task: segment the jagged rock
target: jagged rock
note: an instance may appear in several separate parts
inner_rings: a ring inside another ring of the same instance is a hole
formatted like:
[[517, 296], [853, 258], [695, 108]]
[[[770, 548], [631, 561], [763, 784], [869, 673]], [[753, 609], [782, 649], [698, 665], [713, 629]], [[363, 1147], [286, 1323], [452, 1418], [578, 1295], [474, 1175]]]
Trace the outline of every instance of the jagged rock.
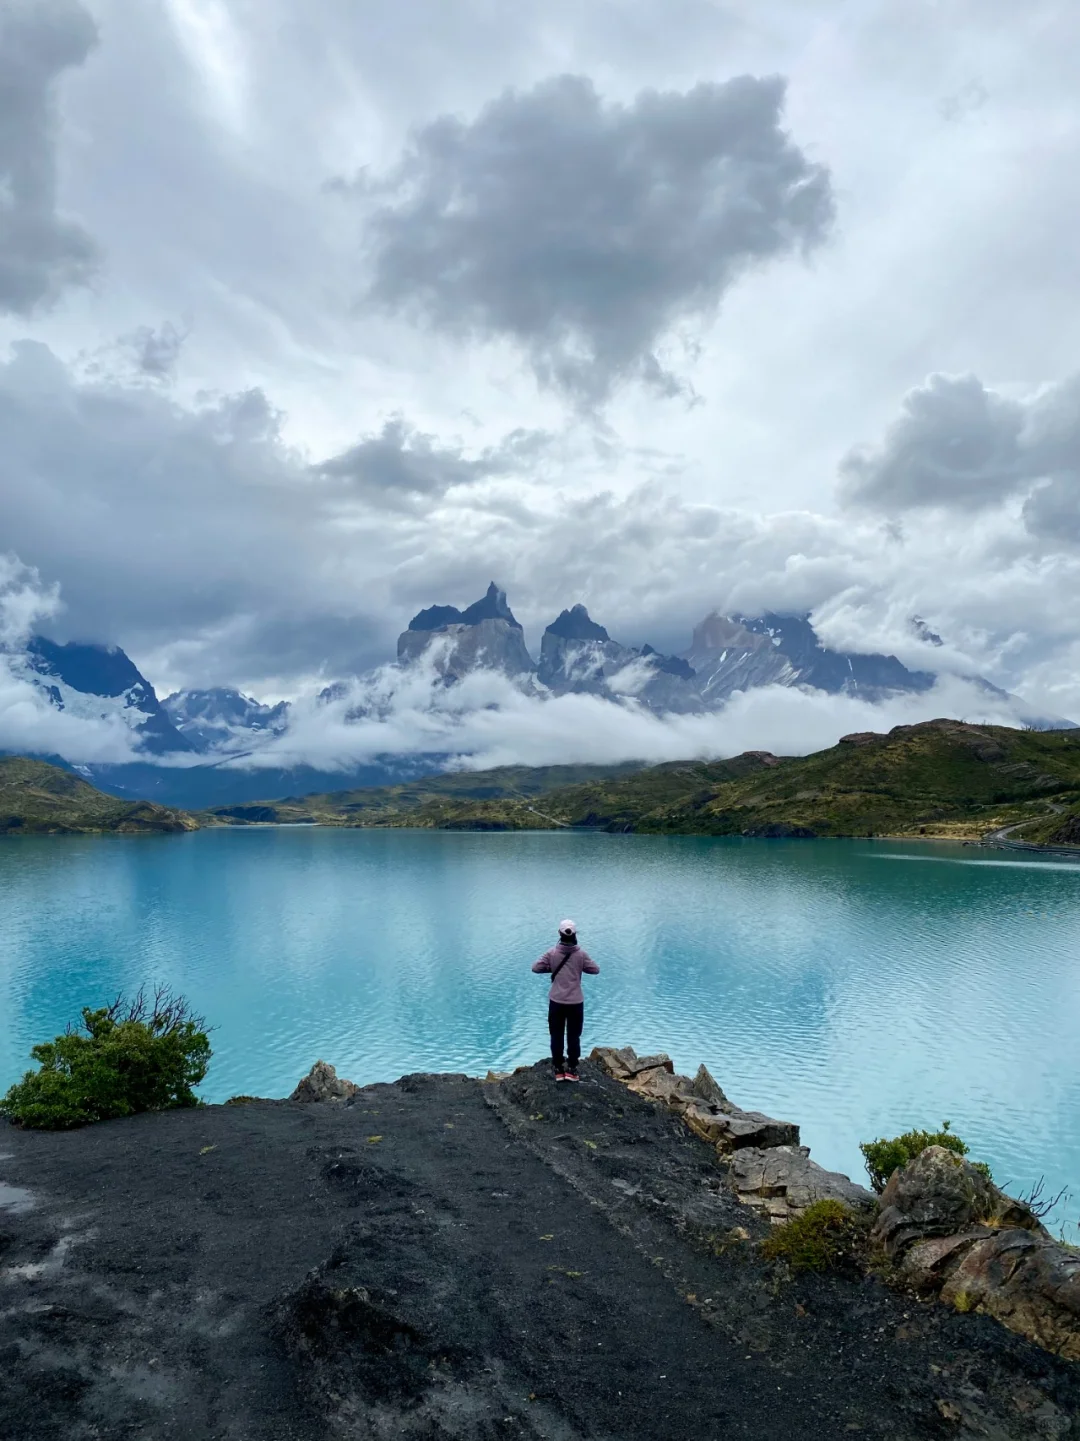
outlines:
[[766, 1214], [776, 1223], [791, 1219], [817, 1200], [834, 1199], [858, 1209], [872, 1205], [874, 1199], [871, 1193], [842, 1174], [828, 1171], [809, 1159], [809, 1148], [795, 1144], [768, 1148], [749, 1148], [736, 1150], [727, 1161], [729, 1172], [740, 1200]]
[[899, 1260], [910, 1246], [932, 1237], [956, 1236], [988, 1223], [996, 1228], [1022, 1228], [1046, 1237], [1048, 1233], [1028, 1207], [999, 1190], [980, 1169], [943, 1147], [930, 1146], [891, 1176], [880, 1198], [880, 1211], [872, 1236], [892, 1260]]
[[474, 625], [486, 620], [503, 620], [520, 630], [521, 626], [514, 616], [507, 602], [506, 593], [491, 581], [484, 597], [470, 605], [463, 612], [454, 606], [434, 605], [419, 612], [409, 623], [408, 630], [415, 632], [433, 631], [455, 624]]
[[904, 1277], [915, 1289], [923, 1291], [938, 1290], [951, 1269], [968, 1250], [979, 1241], [992, 1233], [985, 1228], [977, 1228], [957, 1235], [930, 1238], [913, 1244], [904, 1255], [901, 1270]]
[[628, 1089], [664, 1103], [671, 1109], [682, 1113], [697, 1100], [691, 1088], [693, 1083], [687, 1077], [677, 1074], [662, 1065], [639, 1073], [627, 1080]]
[[1080, 1361], [1080, 1254], [1031, 1229], [1012, 1228], [993, 1232], [971, 1245], [947, 1278], [941, 1293], [943, 1300], [961, 1311], [977, 1310], [993, 1316], [1003, 1325], [1069, 1360]]
[[612, 640], [605, 628], [592, 620], [582, 604], [563, 611], [542, 636], [538, 680], [558, 696], [569, 692], [597, 694], [609, 699], [630, 698], [658, 712], [694, 713], [703, 708], [693, 669], [683, 658], [662, 655], [649, 645], [637, 650]]
[[1028, 1205], [1005, 1194], [971, 1163], [941, 1147], [929, 1147], [904, 1167], [892, 1174], [881, 1197], [881, 1210], [872, 1235], [912, 1283], [922, 1290], [940, 1290], [942, 1300], [961, 1311], [982, 1311], [1047, 1349], [1072, 1360], [1080, 1360], [1080, 1254], [1053, 1240]]
[[598, 1046], [590, 1054], [590, 1060], [597, 1062], [617, 1080], [628, 1080], [644, 1072], [661, 1068], [671, 1074], [674, 1072], [673, 1062], [664, 1052], [639, 1058], [631, 1045], [618, 1048]]
[[613, 1078], [619, 1080], [625, 1080], [635, 1073], [631, 1069], [631, 1062], [637, 1059], [632, 1047], [617, 1048], [606, 1046], [595, 1046], [590, 1054], [589, 1059], [598, 1064]]
[[712, 1076], [704, 1064], [700, 1064], [690, 1086], [692, 1093], [698, 1098], [723, 1109], [731, 1109], [731, 1104], [722, 1089]]
[[515, 622], [502, 618], [486, 618], [472, 623], [460, 622], [424, 630], [406, 630], [398, 638], [398, 659], [401, 664], [410, 664], [429, 652], [438, 674], [451, 683], [478, 669], [498, 670], [510, 676], [526, 675], [536, 669], [525, 644], [521, 627]]
[[688, 1107], [683, 1113], [683, 1118], [692, 1131], [724, 1152], [750, 1147], [764, 1149], [788, 1146], [798, 1146], [800, 1133], [797, 1124], [777, 1120], [758, 1112], [747, 1112], [736, 1108], [722, 1109], [696, 1104]]
[[346, 1100], [358, 1092], [361, 1088], [348, 1079], [338, 1077], [333, 1066], [320, 1059], [313, 1066], [308, 1074], [300, 1081], [289, 1099], [296, 1102], [309, 1103]]
[[605, 642], [611, 639], [605, 628], [591, 619], [585, 606], [579, 603], [568, 610], [564, 609], [556, 619], [547, 628], [545, 633], [568, 640], [592, 640]]

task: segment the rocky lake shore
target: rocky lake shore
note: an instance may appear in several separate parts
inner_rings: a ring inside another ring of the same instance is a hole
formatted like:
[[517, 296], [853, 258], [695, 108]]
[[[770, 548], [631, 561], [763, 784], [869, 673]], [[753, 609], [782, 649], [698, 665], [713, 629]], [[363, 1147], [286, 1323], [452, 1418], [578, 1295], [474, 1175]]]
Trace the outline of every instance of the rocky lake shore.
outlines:
[[[974, 1435], [1010, 1441], [1080, 1437], [1080, 1363], [1069, 1358], [1080, 1286], [1080, 1260], [971, 1179], [966, 1162], [913, 1161], [875, 1213], [873, 1197], [849, 1180], [813, 1166], [793, 1125], [735, 1107], [708, 1073], [676, 1078], [665, 1059], [600, 1048], [583, 1067], [580, 1087], [557, 1086], [544, 1063], [483, 1081], [456, 1075], [417, 1075], [359, 1089], [318, 1068], [292, 1098], [147, 1114], [60, 1134], [0, 1128], [0, 1437], [5, 1441], [159, 1440], [306, 1441], [310, 1438], [658, 1441], [662, 1438], [906, 1439]], [[825, 1273], [799, 1272], [761, 1252], [761, 1243], [814, 1200], [839, 1194], [877, 1230], [889, 1266], [886, 1278], [853, 1262]], [[1054, 1324], [1040, 1346], [1031, 1339], [1031, 1316], [987, 1304], [1036, 1257], [1044, 1269], [1028, 1286]], [[970, 1276], [947, 1306], [936, 1293], [966, 1265]]]

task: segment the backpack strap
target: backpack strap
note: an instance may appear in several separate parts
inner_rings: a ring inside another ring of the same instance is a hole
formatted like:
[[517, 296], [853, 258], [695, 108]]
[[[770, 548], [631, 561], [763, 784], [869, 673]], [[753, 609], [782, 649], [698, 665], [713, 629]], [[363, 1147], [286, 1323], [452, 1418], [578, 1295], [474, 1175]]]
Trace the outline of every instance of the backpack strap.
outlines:
[[553, 985], [555, 979], [563, 967], [567, 962], [576, 952], [580, 947], [575, 945], [573, 949], [566, 953], [551, 973], [551, 980]]

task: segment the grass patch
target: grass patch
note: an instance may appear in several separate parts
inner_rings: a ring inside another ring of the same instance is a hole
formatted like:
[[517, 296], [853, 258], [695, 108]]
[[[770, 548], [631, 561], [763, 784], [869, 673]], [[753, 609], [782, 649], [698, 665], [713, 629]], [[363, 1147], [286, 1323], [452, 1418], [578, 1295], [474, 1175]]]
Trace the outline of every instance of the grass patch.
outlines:
[[766, 1260], [784, 1260], [794, 1272], [822, 1272], [848, 1269], [857, 1266], [871, 1220], [838, 1201], [829, 1199], [813, 1203], [800, 1215], [778, 1226], [760, 1243], [760, 1252]]

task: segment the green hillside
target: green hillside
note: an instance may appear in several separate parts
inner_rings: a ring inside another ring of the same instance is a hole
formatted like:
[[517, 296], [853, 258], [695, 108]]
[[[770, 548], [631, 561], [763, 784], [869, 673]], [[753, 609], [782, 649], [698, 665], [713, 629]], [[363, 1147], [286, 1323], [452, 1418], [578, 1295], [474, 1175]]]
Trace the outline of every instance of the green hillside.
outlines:
[[[460, 807], [509, 800], [526, 804], [547, 793], [588, 782], [610, 782], [642, 770], [641, 763], [604, 766], [572, 765], [542, 767], [503, 767], [480, 771], [461, 771], [425, 777], [415, 781], [384, 788], [351, 790], [214, 808], [204, 817], [219, 824], [282, 823], [316, 822], [341, 825], [437, 825], [442, 814], [451, 819]], [[425, 819], [416, 819], [422, 810]]]
[[936, 720], [888, 732], [849, 735], [830, 749], [803, 757], [781, 758], [755, 751], [722, 762], [683, 762], [582, 776], [579, 768], [523, 768], [431, 778], [405, 786], [300, 798], [217, 811], [206, 818], [218, 822], [309, 821], [346, 826], [409, 826], [472, 829], [531, 829], [570, 826], [645, 833], [838, 836], [905, 835], [974, 838], [1003, 826], [1018, 826], [1013, 838], [1043, 841], [1072, 834], [1070, 816], [1080, 808], [1080, 731], [1037, 732]]
[[198, 822], [188, 814], [148, 802], [126, 802], [104, 794], [74, 774], [53, 765], [23, 757], [0, 757], [0, 834], [34, 834], [174, 832], [198, 829]]

